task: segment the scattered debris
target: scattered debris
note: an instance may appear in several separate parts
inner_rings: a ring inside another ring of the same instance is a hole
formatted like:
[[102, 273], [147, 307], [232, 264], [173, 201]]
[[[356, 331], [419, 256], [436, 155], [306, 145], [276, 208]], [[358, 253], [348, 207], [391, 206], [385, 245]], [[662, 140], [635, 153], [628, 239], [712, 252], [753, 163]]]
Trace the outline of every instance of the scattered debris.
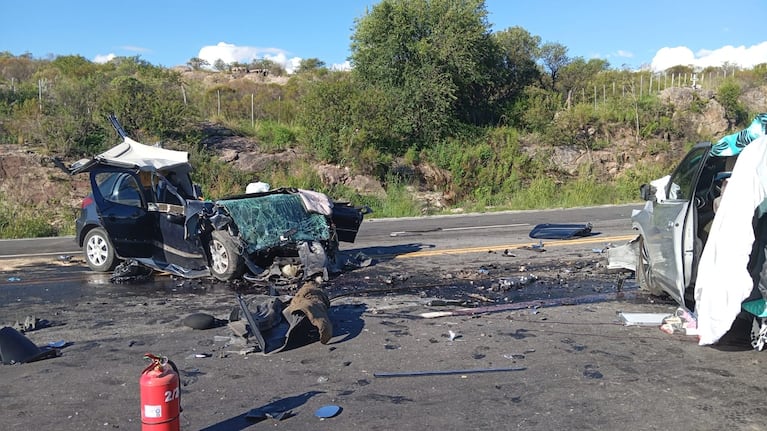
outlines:
[[33, 315], [27, 315], [22, 322], [22, 320], [18, 320], [13, 323], [9, 324], [5, 324], [4, 326], [9, 326], [23, 333], [39, 329], [45, 328], [51, 326], [51, 322], [45, 319], [40, 319]]
[[602, 294], [587, 295], [569, 298], [558, 298], [537, 300], [515, 303], [507, 303], [487, 306], [470, 308], [462, 308], [450, 311], [437, 311], [420, 313], [418, 317], [425, 318], [433, 318], [455, 316], [469, 316], [488, 313], [526, 309], [531, 308], [583, 304], [615, 299], [620, 293], [600, 293]]
[[690, 311], [683, 307], [679, 307], [674, 314], [665, 316], [659, 329], [668, 334], [696, 335], [698, 334], [697, 327], [697, 321]]
[[570, 239], [576, 237], [583, 237], [596, 235], [599, 233], [593, 233], [591, 223], [581, 224], [557, 224], [545, 223], [536, 225], [529, 234], [530, 238], [557, 239]]
[[[233, 310], [230, 317], [229, 327], [237, 337], [243, 337], [248, 342], [255, 342], [255, 349], [265, 354], [275, 353], [283, 350], [317, 341], [326, 344], [330, 341], [333, 331], [331, 322], [328, 315], [330, 304], [329, 298], [323, 289], [315, 281], [306, 281], [286, 307], [279, 298], [270, 297], [264, 302], [256, 307], [256, 313], [252, 313], [241, 295], [237, 295], [238, 307]], [[240, 320], [243, 316], [245, 321]]]
[[439, 232], [443, 229], [441, 227], [437, 227], [437, 228], [421, 230], [407, 231], [398, 231], [392, 232], [390, 233], [390, 237], [395, 237], [408, 236], [419, 235], [423, 233]]
[[321, 407], [315, 411], [315, 416], [322, 420], [333, 417], [337, 415], [341, 412], [342, 408], [336, 405], [328, 405]]
[[668, 315], [668, 313], [642, 313], [620, 312], [617, 314], [625, 326], [660, 326]]
[[31, 340], [15, 329], [10, 327], [5, 327], [0, 330], [0, 360], [4, 364], [10, 364], [27, 363], [59, 356], [60, 350], [46, 346], [41, 348], [34, 344]]
[[539, 252], [545, 252], [544, 244], [542, 240], [538, 240], [540, 241], [536, 244], [528, 245], [521, 247], [522, 249]]
[[495, 368], [473, 369], [440, 370], [417, 371], [399, 372], [377, 372], [373, 374], [376, 377], [382, 378], [387, 377], [406, 377], [423, 376], [446, 375], [467, 374], [471, 374], [495, 372], [499, 372], [522, 371], [526, 369], [525, 367], [508, 367], [506, 368]]
[[149, 280], [153, 271], [150, 267], [143, 265], [134, 259], [129, 259], [120, 263], [114, 270], [110, 280], [113, 283], [140, 283]]
[[209, 329], [222, 326], [227, 322], [223, 320], [218, 319], [208, 313], [199, 313], [194, 313], [189, 315], [183, 319], [182, 323], [187, 326], [193, 329], [202, 330]]

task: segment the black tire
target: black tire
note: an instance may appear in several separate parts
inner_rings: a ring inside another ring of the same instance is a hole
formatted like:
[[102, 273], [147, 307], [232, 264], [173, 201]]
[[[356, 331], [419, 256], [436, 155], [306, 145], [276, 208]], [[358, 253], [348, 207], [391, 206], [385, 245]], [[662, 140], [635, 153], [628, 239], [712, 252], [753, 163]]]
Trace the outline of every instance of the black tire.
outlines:
[[117, 262], [114, 247], [106, 231], [99, 226], [88, 231], [83, 241], [83, 255], [88, 266], [95, 272], [107, 272], [113, 270]]
[[209, 247], [210, 249], [211, 261], [209, 266], [211, 274], [217, 279], [223, 281], [228, 281], [239, 277], [243, 275], [245, 268], [244, 261], [231, 237], [227, 232], [218, 230], [212, 232]]
[[651, 269], [649, 262], [647, 247], [642, 236], [639, 237], [636, 274], [637, 283], [641, 289], [655, 296], [663, 296], [664, 292], [656, 286], [652, 284]]

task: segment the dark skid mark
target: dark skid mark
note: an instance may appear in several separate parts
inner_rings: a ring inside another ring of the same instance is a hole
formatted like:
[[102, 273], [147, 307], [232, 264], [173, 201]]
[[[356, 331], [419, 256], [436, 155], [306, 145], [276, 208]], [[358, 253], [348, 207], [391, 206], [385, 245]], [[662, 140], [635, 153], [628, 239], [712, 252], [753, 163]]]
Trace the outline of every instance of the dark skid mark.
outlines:
[[370, 400], [380, 402], [389, 402], [393, 404], [402, 404], [406, 402], [413, 402], [413, 399], [402, 396], [391, 395], [377, 394], [371, 394], [359, 397], [364, 400]]
[[528, 334], [529, 331], [525, 329], [518, 329], [513, 333], [499, 333], [499, 335], [506, 335], [518, 340], [524, 339], [530, 337], [534, 337], [536, 336], [532, 334]]
[[690, 367], [690, 371], [697, 371], [717, 375], [723, 377], [732, 377], [735, 375], [728, 370], [711, 368], [701, 367]]

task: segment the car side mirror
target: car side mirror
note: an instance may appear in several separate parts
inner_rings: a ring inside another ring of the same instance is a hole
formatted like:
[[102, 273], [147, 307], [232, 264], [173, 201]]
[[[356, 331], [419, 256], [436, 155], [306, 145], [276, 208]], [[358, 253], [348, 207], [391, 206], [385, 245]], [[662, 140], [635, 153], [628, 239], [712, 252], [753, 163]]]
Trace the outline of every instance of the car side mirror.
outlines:
[[654, 201], [656, 198], [656, 191], [657, 191], [656, 187], [650, 184], [642, 184], [640, 187], [640, 196], [642, 200], [649, 201]]

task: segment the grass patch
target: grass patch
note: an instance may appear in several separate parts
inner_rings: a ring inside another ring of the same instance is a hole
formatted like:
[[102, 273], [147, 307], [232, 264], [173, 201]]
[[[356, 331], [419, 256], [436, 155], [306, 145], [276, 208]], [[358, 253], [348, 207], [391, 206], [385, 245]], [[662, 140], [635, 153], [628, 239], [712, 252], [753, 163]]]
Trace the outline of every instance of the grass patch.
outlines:
[[74, 217], [69, 214], [60, 214], [48, 209], [42, 208], [24, 207], [5, 200], [3, 196], [0, 196], [0, 238], [7, 239], [48, 237], [74, 234]]

